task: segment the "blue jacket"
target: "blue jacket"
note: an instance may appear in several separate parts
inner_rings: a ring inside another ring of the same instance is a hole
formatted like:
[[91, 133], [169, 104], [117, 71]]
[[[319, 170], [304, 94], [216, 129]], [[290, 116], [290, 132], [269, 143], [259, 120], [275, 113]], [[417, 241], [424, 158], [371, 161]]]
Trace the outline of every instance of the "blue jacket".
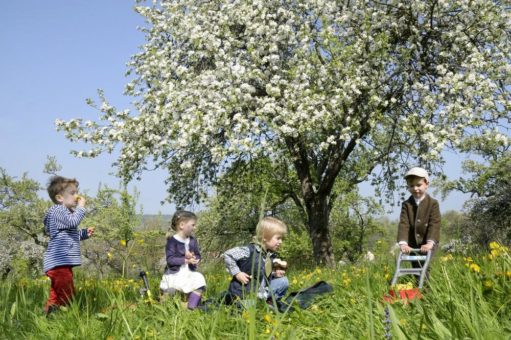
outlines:
[[[167, 264], [165, 272], [166, 274], [170, 274], [177, 273], [182, 265], [185, 263], [185, 243], [181, 242], [174, 237], [170, 237], [167, 241], [166, 246], [166, 260]], [[193, 237], [190, 236], [189, 249], [190, 252], [194, 253], [196, 259], [200, 260], [201, 256], [197, 240]], [[192, 264], [188, 264], [190, 270], [195, 271], [197, 268], [197, 266]]]
[[81, 266], [80, 241], [88, 238], [87, 229], [78, 229], [79, 224], [85, 215], [85, 209], [78, 206], [74, 212], [62, 205], [53, 205], [47, 212], [44, 219], [45, 231], [50, 238], [47, 250], [44, 255], [43, 262], [43, 269], [45, 273], [54, 268], [61, 266]]

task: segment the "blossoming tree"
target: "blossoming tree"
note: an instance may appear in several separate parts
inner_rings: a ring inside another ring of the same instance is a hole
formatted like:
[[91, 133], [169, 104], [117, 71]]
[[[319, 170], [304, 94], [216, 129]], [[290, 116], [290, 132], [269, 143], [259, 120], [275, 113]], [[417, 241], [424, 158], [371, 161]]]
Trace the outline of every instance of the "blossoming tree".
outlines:
[[134, 75], [126, 87], [126, 94], [135, 98], [136, 113], [114, 109], [101, 93], [100, 117], [98, 121], [69, 120], [56, 123], [69, 139], [92, 143], [91, 150], [75, 151], [77, 156], [93, 157], [121, 146], [117, 164], [119, 175], [128, 182], [150, 167], [167, 169], [169, 199], [182, 203], [200, 198], [219, 176], [237, 162], [266, 157], [276, 164], [289, 163], [297, 182], [296, 202], [306, 213], [315, 259], [332, 264], [333, 258], [328, 225], [336, 180], [343, 179], [347, 191], [377, 169], [380, 173], [375, 180], [391, 184], [400, 176], [401, 167], [416, 163], [427, 166], [442, 161], [441, 151], [446, 147], [456, 147], [469, 135], [492, 131], [482, 136], [503, 142], [507, 139], [498, 128], [503, 120], [509, 120], [510, 100], [510, 9], [503, 2], [489, 0], [459, 1], [430, 0], [424, 1], [339, 1], [311, 0], [281, 1], [270, 0], [206, 1], [182, 0], [153, 2], [152, 6], [141, 6], [136, 9], [147, 19], [146, 42], [131, 60], [129, 73]]

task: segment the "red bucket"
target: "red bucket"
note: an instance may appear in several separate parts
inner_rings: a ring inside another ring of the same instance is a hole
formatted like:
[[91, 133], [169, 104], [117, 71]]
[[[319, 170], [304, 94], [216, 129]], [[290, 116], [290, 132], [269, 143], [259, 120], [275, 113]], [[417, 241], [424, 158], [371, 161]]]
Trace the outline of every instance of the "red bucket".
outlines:
[[390, 303], [394, 303], [398, 301], [400, 301], [406, 304], [412, 301], [421, 299], [423, 296], [419, 289], [420, 288], [412, 288], [410, 289], [403, 289], [395, 291], [396, 290], [391, 289], [383, 298], [384, 301]]

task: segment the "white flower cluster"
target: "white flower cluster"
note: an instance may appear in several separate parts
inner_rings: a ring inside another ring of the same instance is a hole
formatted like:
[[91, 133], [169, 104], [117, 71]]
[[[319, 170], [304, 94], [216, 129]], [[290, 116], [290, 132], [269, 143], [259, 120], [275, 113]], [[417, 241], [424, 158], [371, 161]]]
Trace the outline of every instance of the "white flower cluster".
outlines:
[[102, 97], [100, 123], [79, 120], [56, 121], [57, 128], [66, 132], [66, 137], [96, 145], [92, 150], [75, 152], [78, 157], [93, 157], [103, 151], [112, 151], [117, 143], [122, 145], [118, 166], [120, 175], [129, 180], [144, 169], [148, 160], [169, 170], [169, 182], [195, 188], [211, 180], [217, 171], [234, 159], [263, 155], [295, 158], [298, 145], [310, 155], [340, 159], [340, 153], [356, 150], [359, 156], [377, 162], [386, 154], [396, 155], [403, 152], [425, 159], [438, 160], [444, 147], [462, 143], [467, 131], [473, 133], [482, 127], [491, 127], [509, 118], [510, 107], [509, 82], [511, 78], [510, 53], [510, 9], [487, 0], [467, 1], [354, 1], [345, 6], [334, 1], [302, 0], [286, 2], [271, 0], [208, 2], [182, 1], [162, 1], [151, 7], [138, 7], [137, 11], [147, 18], [146, 43], [129, 63], [132, 73], [138, 76], [126, 86], [126, 94], [136, 98], [137, 115], [115, 109]]

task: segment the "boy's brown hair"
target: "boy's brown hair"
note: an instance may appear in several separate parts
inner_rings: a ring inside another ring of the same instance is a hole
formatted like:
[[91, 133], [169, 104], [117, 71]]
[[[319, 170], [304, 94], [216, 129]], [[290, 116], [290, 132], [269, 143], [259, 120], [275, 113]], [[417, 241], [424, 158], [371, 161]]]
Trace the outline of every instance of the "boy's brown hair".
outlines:
[[56, 200], [56, 196], [60, 194], [70, 185], [75, 185], [77, 189], [79, 185], [79, 183], [76, 179], [72, 178], [73, 179], [63, 177], [61, 176], [52, 176], [48, 182], [47, 191], [51, 200], [56, 204], [60, 203]]

